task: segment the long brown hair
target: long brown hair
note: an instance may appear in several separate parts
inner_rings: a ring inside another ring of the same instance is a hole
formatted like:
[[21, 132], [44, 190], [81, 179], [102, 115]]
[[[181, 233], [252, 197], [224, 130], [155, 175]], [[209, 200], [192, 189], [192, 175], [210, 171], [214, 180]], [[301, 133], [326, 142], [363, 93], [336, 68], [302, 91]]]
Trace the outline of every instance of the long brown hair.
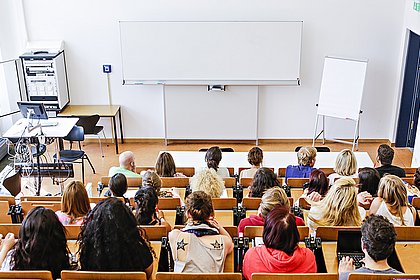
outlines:
[[162, 152], [158, 157], [155, 167], [156, 173], [161, 177], [174, 177], [174, 176], [176, 172], [176, 168], [174, 160], [170, 153], [166, 152]]
[[78, 181], [73, 181], [68, 185], [64, 191], [63, 196], [61, 202], [61, 211], [69, 216], [71, 219], [70, 223], [74, 222], [78, 218], [86, 216], [91, 209], [88, 195], [86, 190], [82, 182]]
[[401, 221], [402, 225], [405, 225], [404, 220], [404, 214], [401, 207], [408, 206], [408, 202], [407, 191], [402, 180], [398, 177], [394, 175], [387, 175], [382, 177], [379, 183], [378, 196], [383, 199], [387, 206], [391, 213], [396, 212]]

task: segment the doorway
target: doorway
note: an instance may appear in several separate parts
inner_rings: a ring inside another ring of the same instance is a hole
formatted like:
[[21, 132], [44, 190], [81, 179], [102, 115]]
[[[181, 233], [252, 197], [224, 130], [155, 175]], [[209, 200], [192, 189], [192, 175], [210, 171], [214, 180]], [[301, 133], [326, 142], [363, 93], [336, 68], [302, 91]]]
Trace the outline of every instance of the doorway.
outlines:
[[409, 38], [403, 84], [401, 103], [398, 121], [397, 132], [395, 146], [398, 147], [414, 147], [415, 139], [417, 128], [419, 114], [420, 104], [419, 92], [420, 82], [420, 36], [410, 30]]

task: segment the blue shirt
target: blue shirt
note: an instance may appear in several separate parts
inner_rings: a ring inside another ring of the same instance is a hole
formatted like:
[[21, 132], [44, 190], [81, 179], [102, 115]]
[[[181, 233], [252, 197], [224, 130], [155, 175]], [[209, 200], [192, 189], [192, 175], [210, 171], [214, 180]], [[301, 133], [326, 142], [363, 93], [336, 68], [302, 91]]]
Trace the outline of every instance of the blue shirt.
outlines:
[[311, 173], [315, 168], [308, 166], [299, 165], [293, 166], [294, 165], [290, 165], [286, 167], [285, 178], [286, 184], [288, 178], [309, 178]]

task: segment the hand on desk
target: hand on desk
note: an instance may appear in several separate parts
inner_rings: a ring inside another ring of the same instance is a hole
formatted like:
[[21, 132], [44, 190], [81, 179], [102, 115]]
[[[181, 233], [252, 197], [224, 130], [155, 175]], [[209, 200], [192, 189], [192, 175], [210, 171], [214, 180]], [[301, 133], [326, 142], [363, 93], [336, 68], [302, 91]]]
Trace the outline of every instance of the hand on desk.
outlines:
[[350, 272], [354, 270], [355, 268], [355, 266], [353, 264], [353, 259], [347, 256], [340, 261], [338, 271], [340, 273], [346, 272]]

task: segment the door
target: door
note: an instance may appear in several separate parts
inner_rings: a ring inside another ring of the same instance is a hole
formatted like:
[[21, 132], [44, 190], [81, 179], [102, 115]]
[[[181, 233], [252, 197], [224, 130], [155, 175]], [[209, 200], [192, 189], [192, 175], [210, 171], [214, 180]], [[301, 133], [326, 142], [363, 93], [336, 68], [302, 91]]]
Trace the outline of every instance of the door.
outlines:
[[419, 89], [420, 59], [420, 36], [410, 31], [406, 62], [403, 85], [400, 110], [399, 115], [395, 147], [414, 147], [416, 133], [420, 106]]

